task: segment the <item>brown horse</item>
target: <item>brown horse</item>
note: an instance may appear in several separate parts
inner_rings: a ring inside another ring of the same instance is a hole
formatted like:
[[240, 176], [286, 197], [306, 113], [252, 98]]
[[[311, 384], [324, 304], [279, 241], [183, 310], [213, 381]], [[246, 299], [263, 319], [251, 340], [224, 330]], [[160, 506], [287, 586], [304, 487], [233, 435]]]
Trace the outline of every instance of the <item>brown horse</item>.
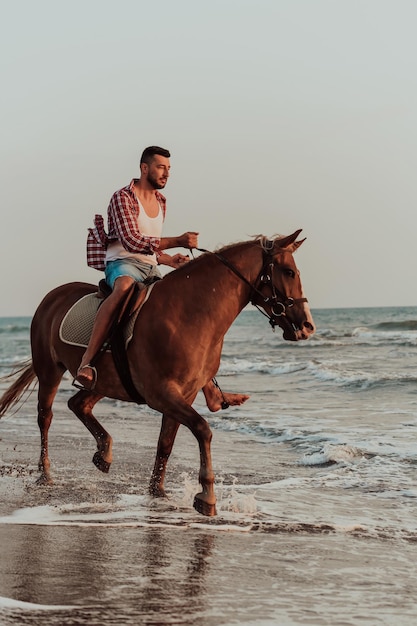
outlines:
[[[225, 334], [242, 309], [250, 302], [268, 317], [271, 325], [282, 327], [284, 339], [292, 341], [307, 339], [315, 330], [312, 318], [292, 254], [304, 240], [297, 241], [299, 230], [289, 236], [270, 239], [263, 237], [225, 247], [214, 253], [206, 252], [155, 284], [148, 301], [141, 310], [135, 323], [134, 335], [127, 350], [132, 379], [137, 391], [136, 402], [146, 404], [163, 415], [154, 468], [150, 483], [150, 494], [163, 497], [166, 466], [180, 424], [187, 426], [198, 441], [200, 452], [199, 480], [203, 490], [195, 496], [194, 508], [207, 516], [216, 515], [213, 472], [210, 447], [212, 434], [208, 423], [192, 406], [197, 394], [215, 375], [218, 369]], [[32, 320], [31, 331], [32, 362], [19, 372], [20, 376], [0, 398], [0, 416], [20, 398], [34, 379], [38, 378], [38, 422], [41, 434], [40, 483], [51, 484], [50, 463], [48, 455], [48, 432], [52, 418], [52, 404], [64, 372], [68, 370], [75, 376], [84, 349], [63, 343], [59, 337], [60, 324], [70, 307], [83, 296], [98, 291], [96, 286], [79, 282], [60, 286], [48, 294], [40, 304]], [[98, 447], [92, 462], [102, 471], [108, 472], [112, 459], [112, 438], [94, 417], [92, 410], [95, 404], [104, 397], [128, 401], [133, 401], [121, 383], [111, 354], [106, 352], [97, 363], [98, 379], [94, 390], [79, 390], [68, 402], [68, 406], [94, 436]]]

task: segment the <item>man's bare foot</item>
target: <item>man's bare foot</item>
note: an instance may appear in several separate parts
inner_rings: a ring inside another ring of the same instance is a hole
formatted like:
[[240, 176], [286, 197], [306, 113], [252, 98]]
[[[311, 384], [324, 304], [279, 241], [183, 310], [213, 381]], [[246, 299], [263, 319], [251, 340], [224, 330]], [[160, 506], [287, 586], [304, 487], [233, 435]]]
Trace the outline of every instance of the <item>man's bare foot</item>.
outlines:
[[207, 405], [211, 412], [216, 412], [223, 408], [225, 403], [229, 406], [237, 406], [241, 405], [251, 397], [245, 394], [221, 392], [221, 390], [212, 385], [206, 385], [203, 389]]
[[72, 384], [78, 388], [90, 390], [94, 389], [97, 379], [97, 372], [96, 368], [89, 364], [79, 367], [77, 374]]

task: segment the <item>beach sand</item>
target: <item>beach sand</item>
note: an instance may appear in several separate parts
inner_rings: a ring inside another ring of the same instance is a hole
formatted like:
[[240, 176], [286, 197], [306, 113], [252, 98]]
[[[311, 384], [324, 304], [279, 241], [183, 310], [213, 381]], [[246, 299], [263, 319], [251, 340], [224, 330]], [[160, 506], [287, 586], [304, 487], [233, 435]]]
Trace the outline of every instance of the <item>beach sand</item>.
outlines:
[[[0, 625], [96, 625], [176, 624], [191, 625], [274, 624], [333, 625], [415, 624], [417, 617], [415, 591], [417, 546], [411, 541], [392, 542], [360, 533], [360, 529], [337, 529], [326, 524], [326, 513], [321, 524], [312, 522], [308, 512], [290, 515], [292, 510], [302, 510], [303, 502], [287, 500], [280, 523], [272, 525], [256, 511], [256, 494], [233, 489], [234, 471], [243, 481], [250, 468], [245, 455], [245, 443], [237, 433], [215, 432], [213, 446], [215, 465], [228, 469], [215, 489], [224, 501], [216, 518], [203, 518], [191, 508], [193, 494], [197, 489], [198, 449], [191, 435], [181, 429], [169, 467], [167, 487], [174, 492], [170, 500], [153, 500], [146, 494], [159, 430], [159, 416], [146, 409], [108, 402], [101, 403], [99, 414], [115, 440], [114, 463], [108, 475], [101, 474], [91, 463], [95, 444], [91, 436], [65, 406], [65, 396], [58, 401], [50, 437], [50, 451], [55, 484], [51, 487], [36, 486], [39, 437], [35, 414], [35, 400], [33, 395], [19, 414], [0, 420], [0, 548]], [[259, 447], [259, 483], [262, 479], [262, 463], [271, 463], [266, 446]], [[285, 457], [280, 459], [282, 477], [295, 470], [285, 465]], [[131, 420], [132, 411], [137, 411], [137, 420]]]

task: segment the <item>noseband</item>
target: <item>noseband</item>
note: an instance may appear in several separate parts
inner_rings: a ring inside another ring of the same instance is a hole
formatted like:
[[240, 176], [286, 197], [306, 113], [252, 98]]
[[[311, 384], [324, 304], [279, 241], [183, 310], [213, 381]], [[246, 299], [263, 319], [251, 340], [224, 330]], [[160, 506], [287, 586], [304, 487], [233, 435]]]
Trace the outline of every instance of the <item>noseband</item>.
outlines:
[[[221, 254], [217, 252], [211, 252], [237, 276], [251, 288], [251, 292], [249, 302], [259, 310], [268, 319], [273, 331], [279, 323], [277, 319], [287, 314], [287, 310], [291, 308], [296, 303], [309, 301], [304, 297], [295, 299], [286, 297], [281, 291], [276, 288], [273, 281], [273, 274], [274, 264], [272, 252], [273, 242], [268, 240], [263, 251], [263, 265], [253, 286], [232, 263]], [[256, 296], [262, 299], [263, 304], [270, 306], [270, 314], [266, 313], [255, 301]], [[271, 291], [271, 296], [265, 296], [260, 290], [260, 285], [265, 285], [269, 287]], [[208, 252], [208, 250], [197, 248], [201, 252]]]

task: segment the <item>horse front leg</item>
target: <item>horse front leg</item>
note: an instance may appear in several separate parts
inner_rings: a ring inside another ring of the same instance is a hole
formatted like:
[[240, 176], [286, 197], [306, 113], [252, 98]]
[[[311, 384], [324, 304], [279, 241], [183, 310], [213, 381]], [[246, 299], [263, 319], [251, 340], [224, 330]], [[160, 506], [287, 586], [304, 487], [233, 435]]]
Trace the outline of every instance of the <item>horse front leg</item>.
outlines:
[[172, 450], [178, 429], [180, 425], [179, 422], [164, 414], [163, 413], [161, 428], [157, 446], [155, 462], [149, 486], [149, 491], [152, 496], [157, 497], [166, 497], [164, 485], [167, 463]]
[[212, 432], [207, 422], [199, 416], [201, 420], [197, 426], [196, 432], [192, 431], [198, 440], [200, 452], [200, 464], [199, 481], [202, 487], [202, 491], [195, 496], [193, 505], [196, 511], [206, 516], [214, 516], [217, 514], [216, 507], [216, 499], [214, 491], [214, 472], [212, 467], [211, 452], [211, 448]]
[[108, 432], [104, 429], [92, 413], [92, 410], [95, 405], [103, 396], [97, 394], [88, 390], [81, 390], [68, 400], [68, 407], [80, 420], [86, 427], [96, 440], [97, 446], [97, 451], [93, 457], [93, 463], [99, 470], [105, 473], [109, 472], [110, 467], [112, 460], [112, 438]]
[[[164, 397], [159, 391], [154, 395], [153, 399], [149, 398], [149, 405], [163, 414], [163, 423], [161, 431], [161, 442], [158, 446], [158, 452], [154, 472], [155, 478], [150, 484], [156, 486], [157, 492], [163, 489], [163, 480], [167, 458], [166, 453], [172, 446], [177, 429], [173, 424], [174, 421], [187, 427], [198, 441], [200, 455], [199, 481], [202, 487], [202, 491], [196, 494], [193, 505], [196, 510], [203, 515], [210, 516], [216, 515], [216, 498], [214, 492], [214, 475], [211, 458], [211, 443], [212, 435], [211, 430], [207, 422], [191, 405], [187, 403], [176, 388], [170, 390], [167, 384]], [[162, 482], [157, 483], [160, 477]]]

